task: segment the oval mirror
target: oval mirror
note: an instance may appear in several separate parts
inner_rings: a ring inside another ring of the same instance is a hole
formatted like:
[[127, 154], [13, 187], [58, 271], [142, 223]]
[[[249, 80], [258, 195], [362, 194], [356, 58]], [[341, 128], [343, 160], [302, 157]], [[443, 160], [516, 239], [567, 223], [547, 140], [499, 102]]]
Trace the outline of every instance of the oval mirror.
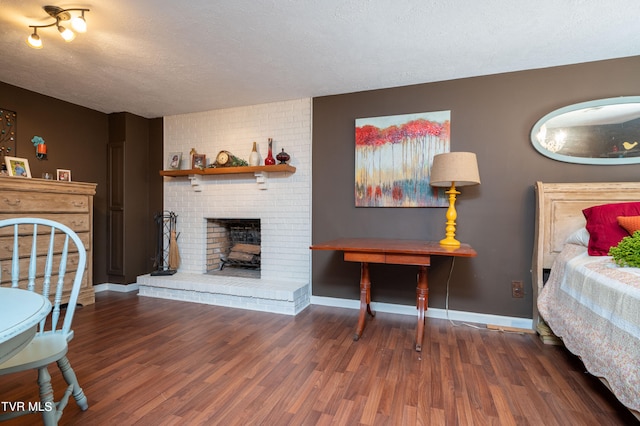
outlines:
[[574, 163], [608, 165], [640, 163], [640, 96], [623, 97], [602, 99], [570, 105], [551, 112], [540, 119], [533, 127], [530, 140], [538, 152], [555, 160]]

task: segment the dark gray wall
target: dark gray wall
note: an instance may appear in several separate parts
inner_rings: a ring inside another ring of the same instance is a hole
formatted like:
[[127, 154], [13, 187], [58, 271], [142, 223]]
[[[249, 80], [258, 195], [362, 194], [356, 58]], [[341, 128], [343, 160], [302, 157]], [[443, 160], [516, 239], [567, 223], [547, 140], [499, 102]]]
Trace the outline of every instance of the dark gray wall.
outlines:
[[[530, 143], [529, 134], [536, 121], [550, 111], [570, 104], [608, 97], [640, 95], [640, 57], [621, 59], [425, 84], [317, 98], [313, 99], [312, 243], [340, 237], [379, 237], [436, 240], [444, 238], [445, 208], [354, 208], [354, 120], [359, 118], [445, 110], [451, 110], [451, 151], [472, 151], [477, 154], [482, 185], [462, 188], [456, 204], [458, 214], [457, 239], [472, 245], [478, 252], [478, 258], [456, 260], [450, 284], [449, 309], [530, 318], [532, 314], [531, 277], [530, 273], [534, 226], [534, 182], [637, 181], [640, 177], [640, 165], [596, 166], [561, 163], [538, 154]], [[312, 264], [313, 295], [358, 299], [359, 265], [342, 261], [340, 253], [314, 252]], [[371, 265], [373, 301], [415, 305], [416, 268], [407, 266]], [[450, 258], [435, 258], [429, 274], [429, 306], [444, 309]], [[511, 280], [524, 280], [526, 295], [521, 299], [511, 298]]]
[[[94, 268], [94, 284], [105, 282], [105, 260], [106, 253], [105, 244], [100, 244], [106, 237], [106, 164], [105, 157], [108, 138], [108, 123], [106, 114], [0, 82], [0, 107], [17, 112], [18, 129], [17, 152], [11, 155], [28, 158], [33, 178], [40, 178], [45, 170], [55, 174], [57, 168], [71, 169], [71, 180], [96, 183], [96, 194], [94, 198], [94, 244], [93, 248]], [[35, 135], [43, 137], [48, 147], [48, 160], [36, 160], [35, 150], [31, 140]]]
[[[33, 178], [39, 178], [45, 170], [55, 173], [57, 168], [72, 170], [72, 180], [97, 183], [96, 194], [94, 198], [94, 233], [93, 258], [94, 284], [109, 282], [106, 268], [107, 248], [107, 146], [109, 139], [108, 114], [86, 108], [4, 83], [0, 81], [0, 108], [17, 112], [18, 129], [17, 133], [17, 151], [11, 155], [28, 158]], [[162, 148], [163, 144], [163, 118], [149, 119], [140, 118], [141, 126], [148, 130], [148, 141], [144, 139], [144, 158], [147, 163], [143, 170], [148, 171], [148, 185], [143, 192], [148, 203], [149, 219], [149, 226], [153, 227], [153, 212], [162, 211], [162, 180], [158, 172], [163, 166]], [[48, 148], [48, 160], [36, 160], [35, 149], [31, 141], [34, 135], [43, 136]], [[149, 233], [147, 251], [152, 254], [155, 247], [155, 241], [151, 234], [153, 228], [149, 228]], [[148, 261], [146, 272], [151, 270], [152, 261]]]

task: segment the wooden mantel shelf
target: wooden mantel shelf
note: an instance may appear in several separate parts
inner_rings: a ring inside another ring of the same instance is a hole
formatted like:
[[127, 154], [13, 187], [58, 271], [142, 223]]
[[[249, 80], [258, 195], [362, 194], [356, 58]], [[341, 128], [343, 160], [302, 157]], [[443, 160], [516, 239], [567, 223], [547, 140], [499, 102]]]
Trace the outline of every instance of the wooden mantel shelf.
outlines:
[[260, 189], [267, 189], [266, 185], [267, 181], [266, 177], [268, 173], [295, 173], [296, 167], [286, 164], [276, 164], [278, 165], [262, 166], [223, 167], [215, 168], [194, 169], [180, 170], [161, 170], [160, 175], [166, 177], [175, 177], [188, 176], [195, 191], [201, 191], [200, 183], [203, 176], [242, 174], [248, 174], [253, 173], [255, 176]]
[[287, 164], [278, 165], [264, 166], [253, 166], [231, 167], [206, 168], [202, 169], [174, 170], [161, 170], [159, 175], [172, 177], [196, 175], [212, 175], [235, 174], [265, 172], [282, 172], [295, 173], [296, 168]]

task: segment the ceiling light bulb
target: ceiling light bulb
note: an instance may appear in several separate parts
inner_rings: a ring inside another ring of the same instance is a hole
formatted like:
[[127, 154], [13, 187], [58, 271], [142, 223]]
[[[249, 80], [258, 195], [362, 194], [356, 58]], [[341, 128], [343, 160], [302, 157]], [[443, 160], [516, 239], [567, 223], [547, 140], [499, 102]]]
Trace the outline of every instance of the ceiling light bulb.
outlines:
[[28, 45], [33, 48], [37, 49], [41, 49], [43, 47], [42, 42], [42, 41], [34, 29], [34, 33], [29, 36], [27, 40]]
[[69, 42], [75, 39], [75, 33], [69, 29], [66, 28], [62, 26], [58, 26], [58, 28], [63, 39], [67, 42]]
[[85, 20], [84, 17], [84, 12], [82, 12], [82, 16], [77, 16], [71, 20], [71, 25], [73, 29], [74, 30], [79, 33], [85, 33], [87, 29], [87, 25]]

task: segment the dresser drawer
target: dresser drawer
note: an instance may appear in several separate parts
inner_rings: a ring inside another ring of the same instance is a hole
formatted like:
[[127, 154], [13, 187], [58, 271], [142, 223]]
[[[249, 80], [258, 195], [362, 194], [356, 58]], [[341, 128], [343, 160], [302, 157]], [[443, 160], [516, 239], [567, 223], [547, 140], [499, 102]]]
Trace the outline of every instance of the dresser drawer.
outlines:
[[[79, 260], [79, 256], [77, 252], [73, 253], [68, 253], [66, 273], [65, 276], [73, 276], [77, 268]], [[11, 260], [0, 261], [0, 268], [2, 280], [2, 284], [7, 284], [11, 279], [12, 267]], [[19, 279], [24, 281], [28, 279], [30, 260], [29, 258], [21, 258], [19, 261]], [[44, 274], [46, 259], [45, 255], [37, 258], [36, 262], [38, 274], [36, 278], [42, 278]], [[57, 280], [58, 268], [60, 263], [61, 255], [53, 255], [53, 261], [52, 276], [56, 276], [56, 280], [52, 280], [53, 286]]]
[[[11, 259], [13, 251], [13, 245], [14, 243], [13, 234], [7, 235], [2, 231], [0, 234], [0, 263], [4, 260]], [[31, 251], [33, 239], [31, 235], [25, 235], [19, 239], [18, 245], [18, 249], [21, 257], [28, 257]], [[36, 252], [38, 256], [44, 256], [48, 253], [49, 234], [38, 234], [43, 236], [38, 238], [38, 242]], [[87, 251], [91, 251], [91, 236], [89, 232], [77, 233]], [[63, 234], [59, 234], [54, 241], [54, 253], [61, 253], [63, 248], [64, 242]], [[70, 243], [70, 249], [75, 246]], [[50, 230], [50, 228], [45, 229]]]
[[47, 193], [29, 193], [14, 191], [2, 191], [0, 194], [0, 211], [11, 211], [16, 213], [27, 212], [40, 212], [45, 211], [59, 213], [85, 213], [89, 212], [91, 200], [88, 196], [84, 195]]
[[[0, 220], [5, 219], [19, 217], [35, 217], [53, 220], [61, 223], [69, 227], [77, 233], [83, 232], [87, 232], [91, 230], [91, 216], [84, 214], [62, 214], [40, 213], [34, 213], [32, 214], [26, 214], [0, 213]], [[12, 231], [5, 230], [0, 232], [4, 235], [11, 234]]]
[[[77, 302], [81, 305], [86, 305], [94, 303], [95, 299], [94, 293], [92, 287], [89, 282], [88, 274], [85, 270], [82, 280], [81, 291]], [[70, 296], [73, 284], [74, 274], [66, 273], [64, 280], [64, 287], [61, 298], [63, 302], [68, 300]], [[35, 292], [42, 293], [43, 280], [41, 276], [35, 279]], [[27, 288], [28, 281], [26, 277], [23, 279], [19, 280], [19, 288]], [[0, 287], [11, 287], [11, 283], [9, 278], [0, 283]], [[52, 275], [51, 280], [51, 287], [53, 288], [58, 279], [57, 273]], [[55, 297], [55, 293], [49, 295], [49, 299], [53, 304]]]

